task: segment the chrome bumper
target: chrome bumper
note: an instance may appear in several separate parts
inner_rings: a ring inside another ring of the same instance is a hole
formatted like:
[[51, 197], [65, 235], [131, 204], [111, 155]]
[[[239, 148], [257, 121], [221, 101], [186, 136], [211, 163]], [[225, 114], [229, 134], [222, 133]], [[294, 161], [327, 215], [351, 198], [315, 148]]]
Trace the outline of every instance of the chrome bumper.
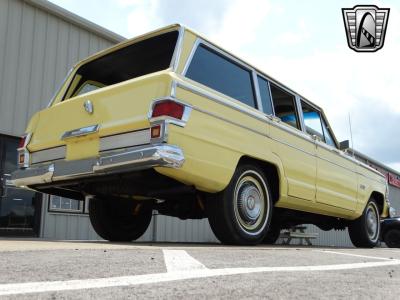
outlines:
[[61, 160], [47, 163], [36, 166], [34, 165], [28, 168], [15, 171], [12, 175], [11, 181], [17, 186], [31, 186], [59, 181], [115, 173], [120, 173], [128, 171], [147, 169], [153, 167], [167, 167], [178, 168], [182, 166], [184, 162], [184, 157], [183, 152], [179, 147], [166, 144], [159, 144], [155, 145], [149, 145], [129, 148], [117, 151], [110, 151], [106, 153], [102, 153], [98, 158], [93, 158], [71, 161]]

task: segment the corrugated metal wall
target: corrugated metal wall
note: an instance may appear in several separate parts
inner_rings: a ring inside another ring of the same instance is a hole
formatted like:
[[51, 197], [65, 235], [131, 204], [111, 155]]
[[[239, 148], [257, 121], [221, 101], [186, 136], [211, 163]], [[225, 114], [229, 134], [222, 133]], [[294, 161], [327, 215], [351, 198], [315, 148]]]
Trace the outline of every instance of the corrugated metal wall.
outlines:
[[[87, 214], [81, 214], [49, 212], [48, 210], [49, 204], [48, 206], [49, 197], [45, 195], [42, 210], [42, 216], [41, 237], [50, 239], [69, 240], [99, 240], [101, 239], [95, 232], [92, 226], [91, 226], [89, 218]], [[153, 223], [152, 223], [145, 234], [140, 239], [140, 241], [153, 241]]]
[[[181, 220], [176, 218], [159, 215], [154, 215], [151, 223], [147, 231], [138, 241], [177, 242], [219, 242], [212, 232], [207, 219], [197, 220]], [[48, 212], [48, 206], [49, 196], [44, 197], [42, 212], [42, 218], [41, 237], [50, 239], [73, 240], [97, 240], [101, 239], [95, 232], [91, 226], [89, 218], [87, 214], [80, 214], [52, 212]]]
[[84, 29], [63, 20], [22, 0], [0, 0], [0, 133], [18, 136], [24, 133], [27, 122], [35, 112], [45, 107], [70, 68], [78, 61], [92, 54], [110, 46], [114, 43]]
[[397, 217], [398, 216], [400, 216], [400, 189], [394, 186], [390, 185], [389, 186], [389, 198], [392, 206], [395, 208]]

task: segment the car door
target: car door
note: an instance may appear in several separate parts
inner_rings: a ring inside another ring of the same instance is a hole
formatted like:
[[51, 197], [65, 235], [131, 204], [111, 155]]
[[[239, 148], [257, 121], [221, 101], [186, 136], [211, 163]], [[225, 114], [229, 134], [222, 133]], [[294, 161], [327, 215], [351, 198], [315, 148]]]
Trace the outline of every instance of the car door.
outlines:
[[[274, 153], [281, 159], [288, 185], [288, 195], [296, 199], [301, 199], [311, 201], [315, 201], [316, 191], [316, 166], [315, 145], [313, 140], [302, 132], [298, 111], [296, 97], [287, 91], [271, 83], [270, 85], [273, 107], [273, 113], [280, 119], [279, 126], [270, 126], [270, 137], [277, 142], [274, 145]], [[262, 88], [263, 83], [259, 81], [260, 93], [264, 90]]]
[[346, 209], [344, 210], [354, 211], [357, 203], [357, 176], [355, 171], [356, 165], [350, 160], [346, 158], [344, 153], [338, 150], [336, 143], [323, 115], [318, 109], [302, 100], [301, 104], [303, 112], [303, 117], [306, 131], [315, 139], [316, 143], [317, 166], [316, 187], [316, 202], [334, 208]]

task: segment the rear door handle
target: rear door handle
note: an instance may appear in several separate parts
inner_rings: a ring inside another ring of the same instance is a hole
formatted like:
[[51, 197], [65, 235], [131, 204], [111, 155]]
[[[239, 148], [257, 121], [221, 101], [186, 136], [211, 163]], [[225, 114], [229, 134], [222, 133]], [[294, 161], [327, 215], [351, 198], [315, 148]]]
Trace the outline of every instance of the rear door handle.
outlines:
[[99, 125], [97, 124], [95, 125], [93, 125], [75, 129], [73, 130], [67, 131], [62, 135], [61, 140], [65, 140], [71, 138], [83, 136], [91, 134], [98, 132], [99, 128]]

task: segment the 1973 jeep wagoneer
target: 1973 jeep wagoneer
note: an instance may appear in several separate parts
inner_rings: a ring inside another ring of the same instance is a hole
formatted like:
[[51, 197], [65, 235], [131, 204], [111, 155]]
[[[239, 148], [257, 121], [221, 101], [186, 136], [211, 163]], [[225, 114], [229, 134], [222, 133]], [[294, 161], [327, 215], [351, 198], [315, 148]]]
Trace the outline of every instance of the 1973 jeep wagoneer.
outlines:
[[348, 228], [352, 242], [358, 247], [373, 247], [379, 239], [380, 219], [388, 214], [386, 179], [381, 174], [349, 156], [337, 142], [322, 109], [274, 79], [192, 31], [179, 25], [172, 25], [122, 43], [88, 58], [75, 66], [48, 107], [33, 116], [21, 141], [18, 160], [20, 168], [13, 175], [14, 184], [50, 194], [89, 201], [90, 220], [97, 233], [105, 239], [113, 241], [130, 241], [139, 238], [146, 230], [152, 218], [152, 212], [187, 219], [208, 218], [213, 231], [221, 242], [231, 244], [273, 243], [282, 228], [309, 223], [317, 225], [324, 230]]

